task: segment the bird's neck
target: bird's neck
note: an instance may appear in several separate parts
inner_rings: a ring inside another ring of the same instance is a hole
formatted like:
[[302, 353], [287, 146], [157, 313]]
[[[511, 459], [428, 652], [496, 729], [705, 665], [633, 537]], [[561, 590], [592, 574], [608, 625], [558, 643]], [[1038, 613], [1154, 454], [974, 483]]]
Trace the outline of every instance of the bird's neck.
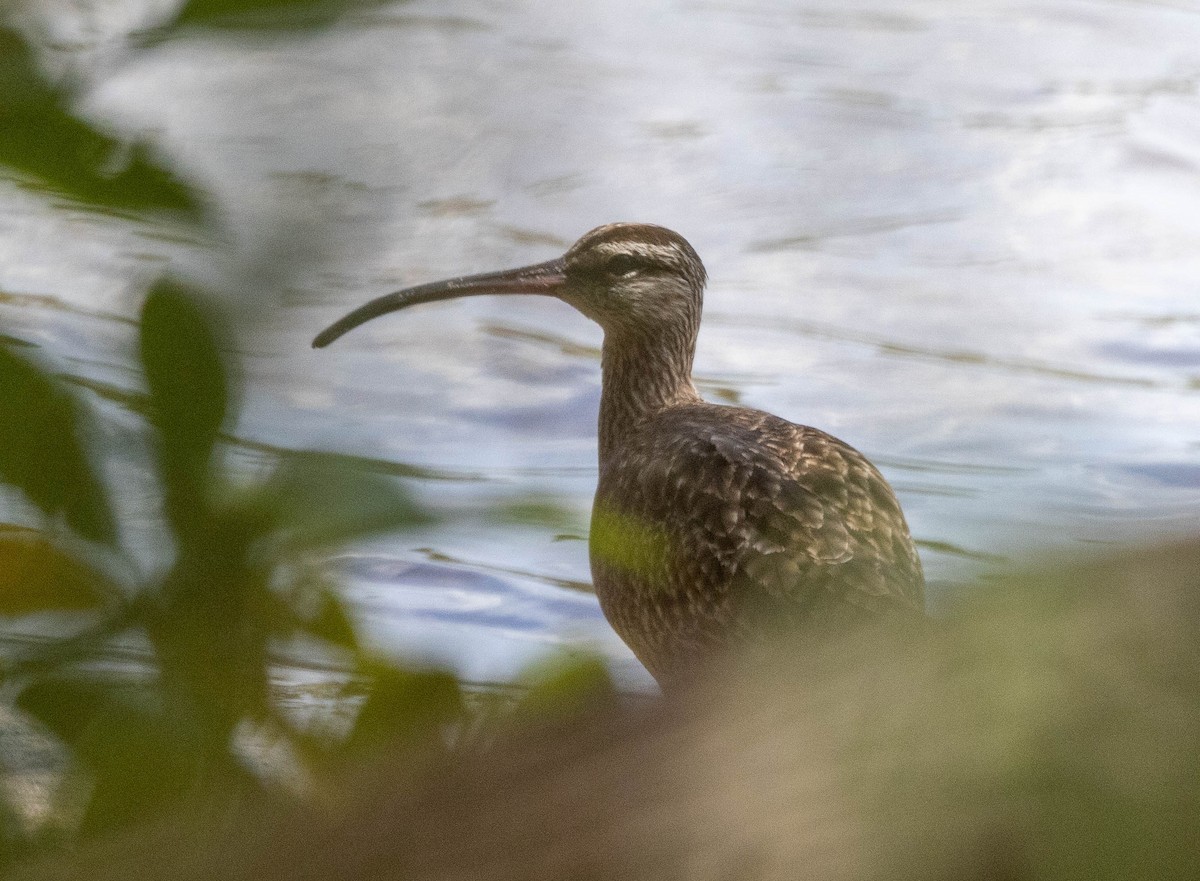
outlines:
[[601, 468], [616, 454], [622, 443], [647, 418], [669, 407], [701, 401], [691, 379], [696, 337], [694, 329], [666, 327], [655, 333], [622, 330], [606, 332], [602, 356], [603, 381], [599, 418], [599, 452]]

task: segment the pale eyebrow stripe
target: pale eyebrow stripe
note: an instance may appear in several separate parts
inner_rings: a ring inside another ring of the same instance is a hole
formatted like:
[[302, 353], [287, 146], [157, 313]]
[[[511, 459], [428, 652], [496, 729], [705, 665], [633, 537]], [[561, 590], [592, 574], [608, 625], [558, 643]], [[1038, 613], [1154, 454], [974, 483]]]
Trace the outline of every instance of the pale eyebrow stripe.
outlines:
[[658, 259], [670, 262], [678, 262], [678, 252], [674, 247], [627, 241], [625, 242], [612, 242], [604, 243], [594, 246], [594, 251], [608, 257], [623, 255], [636, 256], [651, 259]]

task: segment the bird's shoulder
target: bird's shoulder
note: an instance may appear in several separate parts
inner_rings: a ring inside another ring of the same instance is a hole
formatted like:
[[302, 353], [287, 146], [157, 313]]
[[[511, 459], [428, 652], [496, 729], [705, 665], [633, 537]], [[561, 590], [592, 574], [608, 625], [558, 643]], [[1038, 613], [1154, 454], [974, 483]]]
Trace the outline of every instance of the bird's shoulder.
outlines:
[[813, 427], [797, 424], [760, 410], [701, 403], [669, 408], [646, 419], [626, 440], [611, 466], [647, 478], [684, 480], [698, 491], [711, 492], [733, 500], [750, 487], [772, 497], [787, 484], [801, 486], [814, 496], [838, 495], [839, 486], [850, 482], [887, 484], [866, 457], [844, 441]]

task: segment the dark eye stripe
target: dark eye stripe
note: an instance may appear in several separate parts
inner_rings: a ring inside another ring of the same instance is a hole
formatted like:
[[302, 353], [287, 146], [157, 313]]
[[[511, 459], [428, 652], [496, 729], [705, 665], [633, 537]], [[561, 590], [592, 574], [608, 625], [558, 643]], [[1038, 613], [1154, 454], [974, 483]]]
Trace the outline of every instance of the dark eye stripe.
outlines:
[[604, 265], [604, 271], [608, 274], [614, 276], [625, 276], [646, 268], [646, 264], [642, 261], [628, 255], [616, 255], [607, 261]]

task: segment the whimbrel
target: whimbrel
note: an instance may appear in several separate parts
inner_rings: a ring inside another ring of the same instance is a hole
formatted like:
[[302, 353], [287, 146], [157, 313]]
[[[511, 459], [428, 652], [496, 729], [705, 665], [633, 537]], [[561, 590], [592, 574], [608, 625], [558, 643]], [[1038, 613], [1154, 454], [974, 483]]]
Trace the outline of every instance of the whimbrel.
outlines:
[[425, 284], [375, 299], [339, 320], [314, 338], [320, 348], [373, 317], [417, 304], [481, 294], [540, 294], [558, 297], [601, 325], [604, 332], [599, 430], [599, 479], [593, 510], [589, 555], [595, 589], [608, 621], [664, 687], [684, 678], [723, 648], [754, 639], [779, 625], [832, 627], [859, 619], [914, 616], [924, 610], [924, 584], [921, 566], [898, 501], [882, 475], [861, 453], [829, 434], [753, 409], [710, 404], [701, 399], [690, 378], [707, 273], [692, 246], [676, 232], [652, 224], [616, 223], [591, 230], [558, 259], [526, 267]]

